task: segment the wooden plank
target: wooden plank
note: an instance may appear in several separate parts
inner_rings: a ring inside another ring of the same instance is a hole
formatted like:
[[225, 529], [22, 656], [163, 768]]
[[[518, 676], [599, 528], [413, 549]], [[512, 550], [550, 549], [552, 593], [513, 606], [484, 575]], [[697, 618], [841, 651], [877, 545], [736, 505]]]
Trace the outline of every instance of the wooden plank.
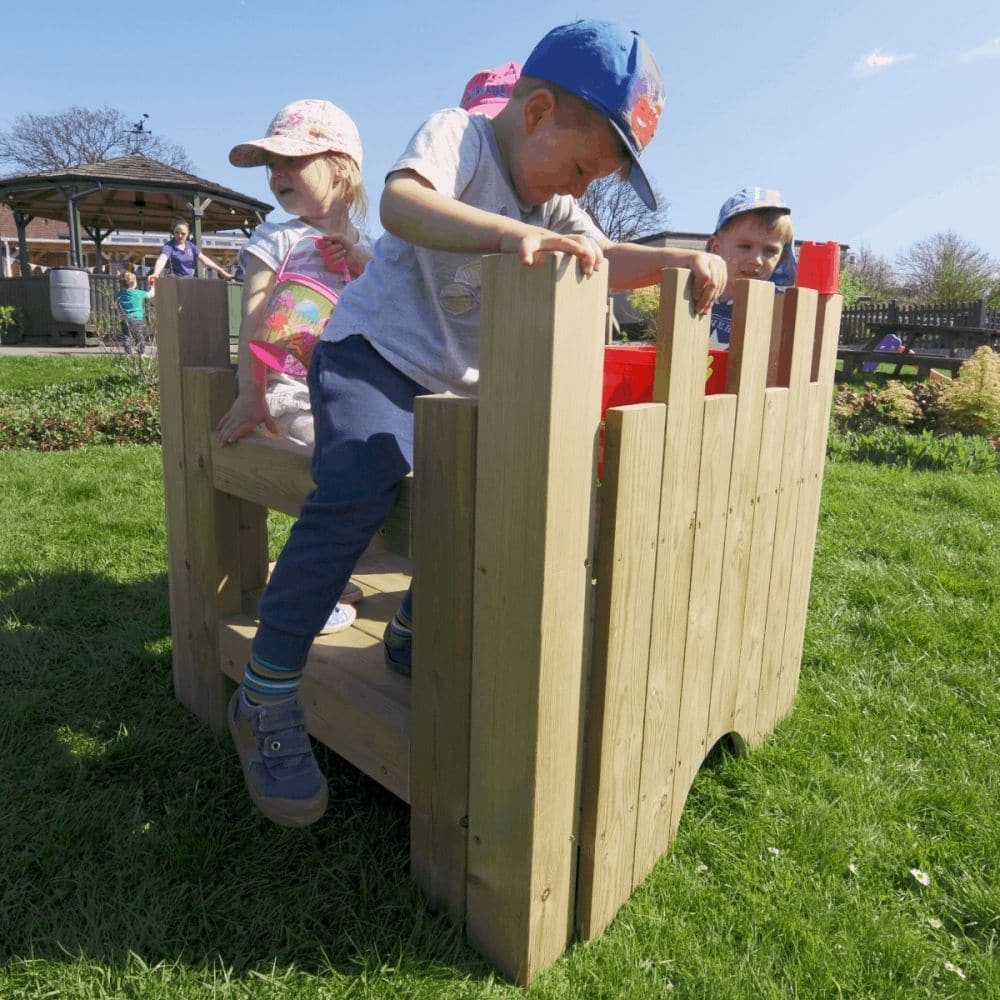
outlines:
[[661, 484], [665, 406], [656, 403], [607, 410], [604, 467], [598, 540], [594, 647], [588, 703], [576, 920], [579, 933], [588, 940], [600, 935], [632, 892], [643, 724]]
[[524, 984], [559, 957], [572, 936], [581, 755], [581, 690], [585, 681], [586, 617], [591, 586], [592, 536], [607, 270], [581, 278], [574, 258], [553, 253], [526, 269], [514, 255], [484, 259], [480, 402], [478, 440], [468, 866], [467, 931], [470, 943], [506, 976]]
[[813, 353], [812, 382], [809, 386], [809, 420], [806, 432], [803, 459], [803, 489], [796, 520], [795, 559], [790, 580], [789, 607], [784, 639], [776, 712], [777, 718], [782, 718], [790, 711], [798, 686], [822, 486], [826, 457], [826, 447], [833, 390], [833, 373], [840, 322], [842, 299], [838, 296], [820, 296], [817, 310]]
[[[172, 646], [172, 668], [175, 694], [184, 705], [206, 723], [219, 727], [224, 723], [227, 689], [218, 667], [215, 642], [207, 642], [198, 623], [205, 600], [215, 601], [191, 583], [205, 584], [204, 567], [197, 565], [205, 549], [204, 538], [192, 534], [189, 488], [195, 491], [202, 509], [207, 509], [205, 467], [186, 453], [185, 428], [191, 424], [184, 395], [182, 368], [204, 364], [222, 367], [228, 364], [228, 341], [224, 336], [226, 307], [224, 283], [166, 278], [159, 286], [157, 300], [161, 425]], [[209, 420], [204, 412], [197, 419]]]
[[672, 269], [663, 271], [658, 326], [658, 351], [653, 400], [667, 404], [658, 536], [647, 685], [633, 885], [641, 881], [669, 846], [674, 768], [697, 506], [698, 478], [704, 408], [705, 366], [708, 348], [709, 318], [695, 316], [689, 271]]
[[709, 721], [714, 669], [714, 656], [723, 568], [737, 401], [734, 395], [718, 395], [706, 398], [699, 472], [699, 490], [692, 564], [682, 682], [680, 698], [669, 838], [674, 838], [689, 789], [709, 749], [706, 743]]
[[759, 742], [756, 726], [757, 702], [761, 671], [768, 598], [781, 478], [782, 448], [785, 434], [788, 398], [788, 388], [769, 388], [765, 391], [761, 428], [760, 457], [754, 501], [754, 513], [747, 573], [747, 589], [739, 649], [740, 670], [732, 729], [743, 745], [754, 746]]
[[752, 533], [756, 501], [764, 402], [771, 337], [775, 293], [770, 282], [749, 281], [737, 284], [729, 364], [729, 391], [737, 392], [737, 410], [732, 452], [733, 456], [717, 627], [711, 700], [705, 744], [709, 747], [734, 728], [739, 675], [743, 663], [740, 652], [744, 613], [747, 596]]
[[755, 731], [761, 734], [770, 732], [775, 725], [778, 687], [792, 564], [796, 556], [794, 544], [795, 525], [802, 480], [803, 431], [808, 419], [808, 385], [812, 360], [817, 301], [815, 290], [795, 288], [785, 293], [786, 301], [782, 328], [783, 346], [782, 355], [788, 357], [788, 408], [784, 438], [781, 449], [782, 461], [774, 542], [772, 558]]
[[[353, 628], [331, 636], [319, 636], [313, 643], [298, 693], [306, 713], [309, 733], [404, 801], [409, 801], [409, 751], [410, 729], [409, 682], [384, 666], [381, 640]], [[256, 622], [240, 614], [220, 621], [218, 636], [222, 670], [235, 681], [241, 681], [256, 630]]]
[[[314, 487], [311, 471], [312, 451], [308, 447], [294, 443], [284, 438], [273, 438], [256, 432], [231, 445], [221, 445], [212, 438], [212, 465], [216, 488], [265, 507], [273, 508], [297, 518], [304, 501]], [[408, 476], [401, 485], [398, 497], [379, 532], [380, 543], [389, 551], [408, 555], [409, 547], [412, 476]]]
[[412, 683], [412, 731], [410, 765], [411, 818], [410, 853], [412, 875], [434, 909], [443, 908], [458, 925], [465, 923], [466, 861], [469, 801], [469, 743], [473, 610], [473, 572], [477, 412], [476, 400], [449, 396], [425, 396], [415, 400], [415, 467], [421, 471], [414, 494], [413, 556], [420, 583], [414, 592], [414, 667]]

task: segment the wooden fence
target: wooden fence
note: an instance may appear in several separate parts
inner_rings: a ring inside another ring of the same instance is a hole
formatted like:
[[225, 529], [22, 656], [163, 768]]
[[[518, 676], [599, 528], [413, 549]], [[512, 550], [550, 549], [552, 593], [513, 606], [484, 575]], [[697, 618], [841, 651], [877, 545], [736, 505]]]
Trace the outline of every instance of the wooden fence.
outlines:
[[952, 327], [956, 326], [1000, 329], [1000, 310], [990, 310], [983, 299], [974, 302], [921, 305], [901, 304], [894, 300], [883, 303], [868, 301], [857, 302], [843, 309], [841, 324], [840, 344], [859, 344], [867, 339], [869, 326], [891, 324]]
[[[694, 314], [688, 271], [663, 272], [654, 401], [607, 413], [603, 484], [596, 483], [607, 271], [582, 279], [572, 258], [549, 254], [533, 269], [508, 256], [484, 260], [480, 398], [429, 396], [417, 400], [415, 471], [382, 534], [354, 574], [366, 591], [354, 628], [315, 641], [300, 689], [311, 733], [411, 805], [411, 871], [432, 906], [449, 912], [473, 945], [506, 976], [524, 984], [557, 959], [575, 935], [600, 935], [675, 836], [690, 785], [712, 745], [727, 735], [752, 748], [790, 711], [797, 689], [822, 478], [841, 299], [795, 289], [776, 300], [770, 283], [745, 282], [738, 287], [726, 394], [704, 396], [709, 321]], [[239, 680], [254, 636], [256, 599], [267, 578], [267, 506], [295, 514], [311, 486], [308, 451], [255, 434], [223, 449], [211, 431], [234, 394], [220, 282], [166, 280], [158, 288], [162, 425], [175, 692], [201, 719], [222, 726], [230, 679]], [[409, 582], [410, 562], [392, 550], [410, 552], [416, 571], [413, 681], [388, 672], [382, 662], [381, 632]]]

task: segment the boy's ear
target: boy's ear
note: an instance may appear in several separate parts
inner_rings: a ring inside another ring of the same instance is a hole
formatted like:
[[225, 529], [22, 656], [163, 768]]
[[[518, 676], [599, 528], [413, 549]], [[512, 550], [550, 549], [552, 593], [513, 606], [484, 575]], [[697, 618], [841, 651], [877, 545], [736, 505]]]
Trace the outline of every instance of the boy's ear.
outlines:
[[545, 87], [539, 87], [532, 91], [525, 99], [523, 103], [523, 121], [526, 134], [531, 135], [540, 123], [544, 120], [546, 116], [554, 113], [556, 102], [553, 93]]
[[717, 235], [712, 235], [708, 241], [708, 251], [711, 253], [718, 254], [718, 242]]

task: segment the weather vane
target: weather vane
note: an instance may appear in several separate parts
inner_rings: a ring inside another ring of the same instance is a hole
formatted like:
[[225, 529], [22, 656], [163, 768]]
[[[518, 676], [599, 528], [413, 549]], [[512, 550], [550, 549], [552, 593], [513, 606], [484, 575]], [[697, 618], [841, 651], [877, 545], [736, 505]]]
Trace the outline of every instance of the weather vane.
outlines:
[[126, 134], [141, 136], [145, 136], [153, 134], [149, 130], [145, 128], [145, 124], [144, 120], [149, 118], [149, 114], [143, 113], [140, 119], [133, 123], [132, 124], [131, 131]]

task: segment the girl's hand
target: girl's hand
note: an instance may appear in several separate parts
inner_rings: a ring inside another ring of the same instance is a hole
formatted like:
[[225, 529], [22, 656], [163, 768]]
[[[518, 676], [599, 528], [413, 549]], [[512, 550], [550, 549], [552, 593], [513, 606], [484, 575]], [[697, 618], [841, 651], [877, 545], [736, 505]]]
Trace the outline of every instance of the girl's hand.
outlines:
[[316, 243], [318, 249], [328, 270], [340, 270], [340, 265], [345, 263], [352, 275], [356, 276], [362, 273], [368, 261], [368, 256], [360, 250], [356, 242], [347, 234], [338, 232], [321, 238]]
[[507, 253], [517, 253], [521, 260], [526, 266], [530, 266], [536, 262], [538, 253], [542, 251], [561, 251], [571, 254], [577, 258], [581, 272], [585, 275], [589, 275], [599, 270], [605, 257], [599, 245], [588, 237], [581, 234], [559, 234], [542, 228], [538, 228], [526, 235], [504, 235], [501, 240], [500, 251]]
[[231, 444], [250, 433], [263, 423], [267, 430], [275, 436], [279, 436], [280, 432], [268, 408], [262, 389], [256, 385], [242, 389], [233, 405], [216, 426], [217, 439], [221, 445]]

